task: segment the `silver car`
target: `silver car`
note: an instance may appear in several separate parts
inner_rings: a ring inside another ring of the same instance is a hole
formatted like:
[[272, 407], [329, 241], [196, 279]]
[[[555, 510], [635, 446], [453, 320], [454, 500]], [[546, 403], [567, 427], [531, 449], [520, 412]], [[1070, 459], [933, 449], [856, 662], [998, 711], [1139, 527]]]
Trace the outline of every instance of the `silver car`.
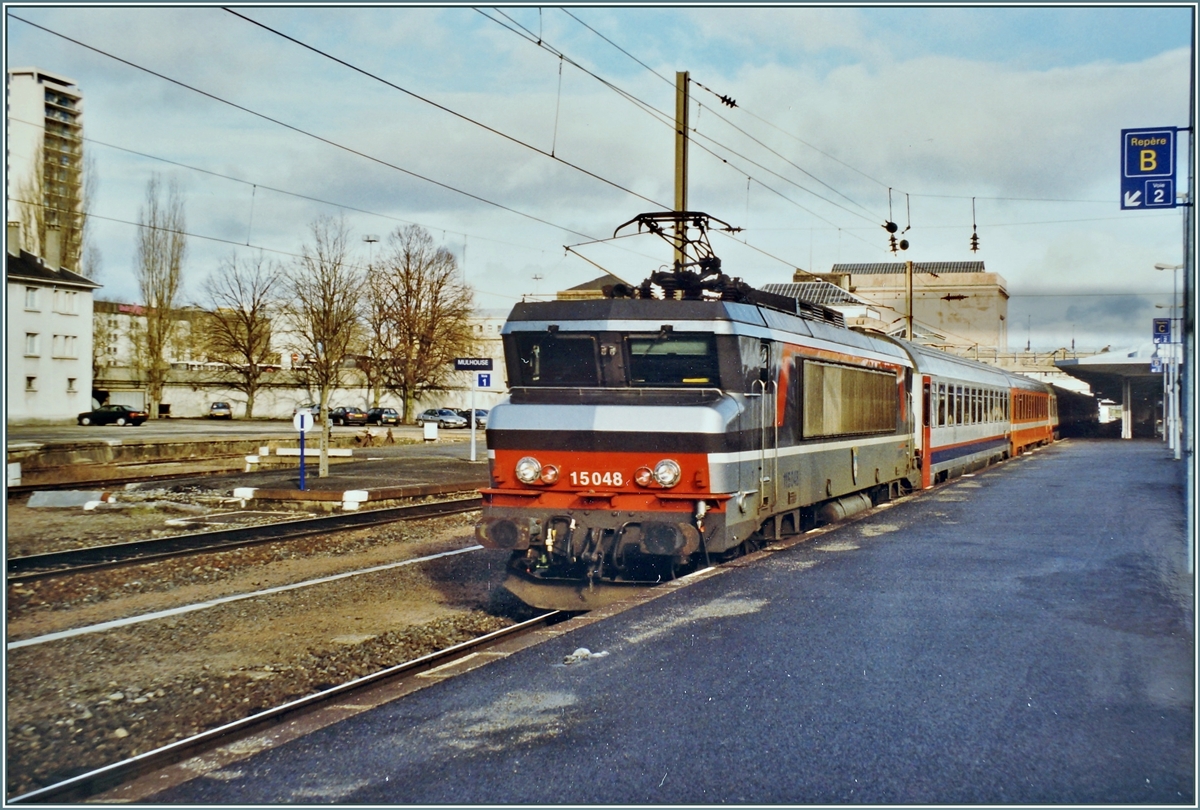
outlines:
[[449, 409], [442, 409], [427, 409], [417, 416], [415, 422], [418, 427], [422, 427], [426, 423], [435, 423], [444, 428], [468, 428], [468, 420]]

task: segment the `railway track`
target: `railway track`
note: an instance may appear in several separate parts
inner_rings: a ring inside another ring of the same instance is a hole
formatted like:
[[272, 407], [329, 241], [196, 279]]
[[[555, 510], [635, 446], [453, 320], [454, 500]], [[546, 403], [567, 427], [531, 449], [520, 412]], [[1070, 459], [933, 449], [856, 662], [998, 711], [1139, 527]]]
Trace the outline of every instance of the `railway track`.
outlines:
[[400, 521], [444, 516], [472, 511], [480, 508], [480, 497], [474, 496], [452, 500], [384, 508], [240, 528], [235, 528], [11, 558], [6, 561], [6, 579], [10, 585], [83, 572], [99, 570], [192, 554], [205, 553], [272, 542], [280, 542], [333, 532], [362, 528]]
[[180, 761], [228, 744], [279, 723], [309, 714], [368, 689], [397, 682], [407, 677], [444, 665], [570, 618], [569, 612], [553, 611], [518, 624], [305, 697], [136, 756], [9, 799], [9, 804], [78, 802]]

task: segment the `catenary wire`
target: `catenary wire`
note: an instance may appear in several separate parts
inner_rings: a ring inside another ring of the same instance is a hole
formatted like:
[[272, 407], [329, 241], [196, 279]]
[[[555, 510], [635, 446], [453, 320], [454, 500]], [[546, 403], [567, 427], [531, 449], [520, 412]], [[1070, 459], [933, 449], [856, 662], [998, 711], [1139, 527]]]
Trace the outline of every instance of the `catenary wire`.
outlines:
[[48, 28], [14, 15], [10, 11], [7, 16], [81, 47], [213, 100], [349, 153], [471, 199], [553, 228], [587, 238], [592, 236], [528, 213], [425, 176], [285, 122], [192, 86]]
[[664, 207], [662, 203], [639, 193], [591, 171], [499, 130], [416, 93], [318, 48], [244, 15], [225, 6], [225, 11], [273, 34], [411, 97], [514, 143], [620, 190], [655, 206]]

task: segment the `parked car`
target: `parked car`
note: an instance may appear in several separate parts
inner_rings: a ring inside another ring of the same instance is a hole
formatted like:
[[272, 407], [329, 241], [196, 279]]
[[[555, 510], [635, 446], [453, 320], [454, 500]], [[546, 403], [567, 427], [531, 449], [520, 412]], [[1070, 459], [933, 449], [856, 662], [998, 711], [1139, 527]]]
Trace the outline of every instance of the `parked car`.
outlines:
[[352, 406], [348, 407], [339, 407], [330, 411], [330, 423], [333, 425], [366, 425], [368, 422], [368, 415], [365, 410]]
[[136, 426], [143, 424], [149, 417], [149, 413], [145, 411], [132, 409], [124, 405], [116, 404], [110, 404], [88, 412], [79, 413], [77, 420], [80, 426], [114, 424], [119, 426], [128, 425]]
[[372, 408], [367, 413], [367, 424], [390, 425], [400, 425], [400, 419], [398, 412], [395, 409], [389, 408]]
[[217, 418], [232, 419], [233, 415], [232, 408], [230, 404], [226, 402], [213, 402], [210, 407], [209, 414], [209, 418]]
[[320, 406], [316, 403], [304, 404], [293, 409], [293, 417], [303, 411], [309, 412], [313, 417], [314, 422], [320, 422]]
[[416, 425], [422, 428], [425, 423], [437, 423], [439, 427], [450, 428], [468, 428], [468, 421], [449, 408], [429, 409], [422, 412], [416, 419]]
[[[475, 409], [475, 422], [477, 427], [485, 428], [487, 423], [487, 419], [489, 411], [486, 409]], [[470, 422], [471, 409], [455, 409], [455, 412], [468, 421], [468, 427]]]

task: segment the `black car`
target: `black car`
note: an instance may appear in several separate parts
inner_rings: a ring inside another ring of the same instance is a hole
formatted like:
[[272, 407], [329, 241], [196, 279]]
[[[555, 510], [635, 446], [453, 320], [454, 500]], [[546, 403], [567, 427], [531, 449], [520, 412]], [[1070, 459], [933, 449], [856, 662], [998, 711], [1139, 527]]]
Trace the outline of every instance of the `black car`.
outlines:
[[369, 422], [367, 412], [356, 407], [339, 407], [330, 411], [330, 423], [333, 425], [365, 425]]
[[395, 409], [389, 408], [372, 408], [367, 413], [367, 424], [390, 425], [400, 425], [400, 419], [398, 412]]
[[145, 422], [149, 416], [148, 411], [135, 410], [120, 404], [104, 405], [92, 411], [80, 413], [77, 418], [77, 423], [82, 426], [114, 424], [119, 426], [128, 425], [138, 426]]

